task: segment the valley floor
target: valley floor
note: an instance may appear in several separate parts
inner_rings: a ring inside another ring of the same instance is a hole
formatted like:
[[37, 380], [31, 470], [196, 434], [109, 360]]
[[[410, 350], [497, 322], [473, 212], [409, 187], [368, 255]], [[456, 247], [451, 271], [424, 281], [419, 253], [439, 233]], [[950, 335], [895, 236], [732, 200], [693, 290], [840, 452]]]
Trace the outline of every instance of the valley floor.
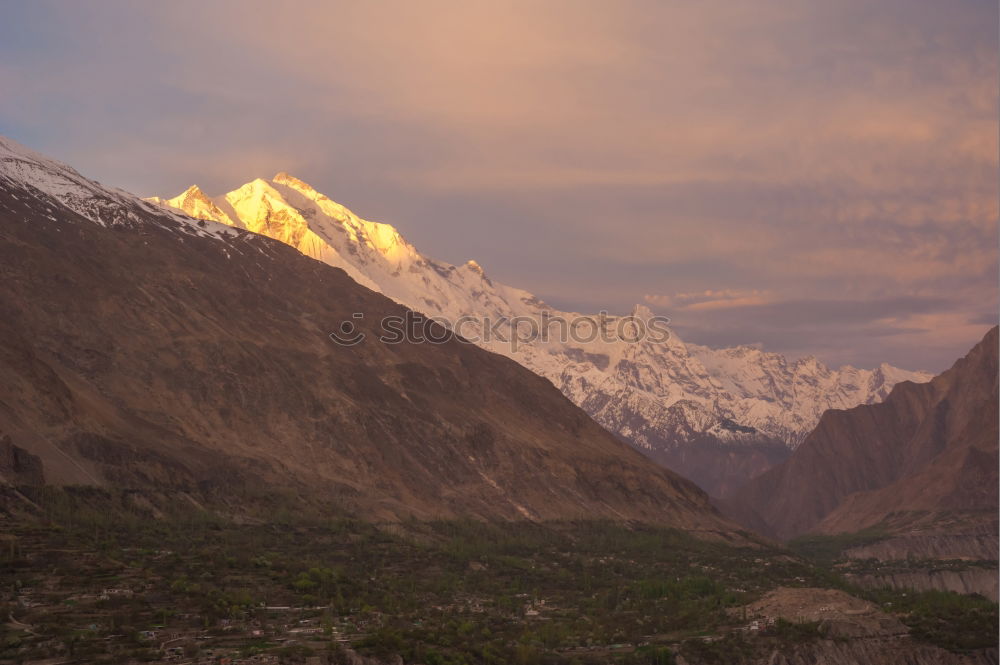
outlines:
[[203, 512], [153, 513], [119, 497], [81, 497], [48, 489], [26, 498], [39, 507], [34, 511], [8, 511], [0, 527], [0, 663], [412, 663], [635, 664], [700, 663], [813, 662], [818, 653], [839, 654], [832, 662], [996, 663], [997, 604], [981, 598], [944, 592], [862, 591], [851, 587], [831, 569], [765, 544], [737, 546], [698, 539], [675, 530], [601, 522], [549, 523], [414, 522], [379, 526], [345, 519], [323, 520], [276, 509], [267, 521], [224, 519]]

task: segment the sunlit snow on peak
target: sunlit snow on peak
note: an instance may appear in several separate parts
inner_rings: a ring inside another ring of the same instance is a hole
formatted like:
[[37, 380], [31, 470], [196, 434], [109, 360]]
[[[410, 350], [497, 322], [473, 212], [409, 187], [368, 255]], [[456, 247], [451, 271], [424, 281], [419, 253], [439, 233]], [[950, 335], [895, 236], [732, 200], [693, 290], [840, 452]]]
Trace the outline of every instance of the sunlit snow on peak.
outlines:
[[[687, 344], [673, 334], [664, 340], [635, 343], [619, 340], [546, 338], [512, 346], [510, 328], [503, 328], [508, 339], [480, 339], [482, 347], [508, 356], [555, 383], [569, 397], [606, 426], [643, 447], [646, 437], [669, 437], [678, 432], [711, 431], [724, 438], [733, 430], [718, 427], [722, 420], [748, 426], [793, 445], [817, 422], [824, 410], [880, 400], [897, 380], [930, 378], [898, 369], [860, 370], [853, 368], [829, 369], [813, 357], [792, 363], [781, 356], [750, 347], [717, 350]], [[491, 281], [474, 259], [456, 267], [423, 255], [388, 224], [366, 220], [295, 177], [281, 171], [271, 181], [257, 179], [221, 197], [206, 198], [188, 193], [165, 202], [191, 215], [235, 225], [276, 238], [321, 261], [342, 268], [357, 281], [414, 310], [450, 321], [469, 318], [478, 322], [543, 317], [599, 321], [601, 316], [582, 317], [577, 314], [552, 310], [531, 293]], [[654, 315], [648, 307], [638, 303], [629, 316], [647, 321]], [[490, 324], [478, 323], [460, 333], [483, 333]], [[603, 318], [613, 326], [622, 316]]]

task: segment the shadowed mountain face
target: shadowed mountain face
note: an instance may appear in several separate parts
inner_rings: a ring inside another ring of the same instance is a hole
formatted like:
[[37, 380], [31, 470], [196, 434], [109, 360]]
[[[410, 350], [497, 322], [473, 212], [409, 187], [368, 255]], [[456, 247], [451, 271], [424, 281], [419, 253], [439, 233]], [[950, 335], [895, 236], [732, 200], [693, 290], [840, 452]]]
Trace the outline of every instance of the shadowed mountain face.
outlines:
[[883, 403], [826, 413], [809, 436], [785, 463], [752, 481], [726, 504], [748, 524], [759, 517], [773, 534], [785, 538], [808, 532], [833, 533], [855, 532], [878, 524], [896, 531], [919, 529], [927, 535], [941, 529], [980, 532], [985, 524], [995, 535], [998, 485], [998, 332], [995, 326], [970, 353], [927, 384], [900, 383]]
[[[280, 492], [306, 500], [339, 505], [366, 517], [602, 518], [643, 520], [691, 529], [732, 530], [692, 483], [658, 467], [602, 429], [547, 381], [508, 359], [463, 342], [386, 344], [377, 340], [382, 317], [407, 313], [403, 307], [355, 283], [341, 270], [306, 257], [280, 242], [243, 230], [188, 218], [87, 180], [64, 166], [0, 139], [0, 375], [0, 428], [18, 448], [8, 461], [39, 460], [29, 475], [49, 482], [164, 489], [229, 499]], [[327, 335], [348, 320], [369, 336], [357, 346], [335, 345]]]

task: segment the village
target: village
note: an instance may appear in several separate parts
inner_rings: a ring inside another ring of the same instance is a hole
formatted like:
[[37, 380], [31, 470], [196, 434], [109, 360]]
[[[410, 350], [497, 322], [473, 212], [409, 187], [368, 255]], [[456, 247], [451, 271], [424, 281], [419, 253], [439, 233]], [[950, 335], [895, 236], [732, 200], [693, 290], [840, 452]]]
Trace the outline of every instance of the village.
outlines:
[[[62, 626], [71, 634], [69, 640], [45, 636], [42, 627], [16, 620], [9, 611], [5, 619], [5, 639], [9, 642], [14, 634], [29, 656], [39, 656], [45, 662], [77, 662], [92, 651], [102, 651], [110, 656], [121, 655], [127, 660], [197, 665], [269, 664], [289, 661], [322, 662], [312, 652], [331, 652], [336, 644], [348, 645], [365, 637], [365, 629], [378, 621], [377, 613], [366, 619], [351, 620], [332, 616], [330, 607], [262, 606], [238, 613], [235, 618], [219, 618], [212, 621], [199, 613], [162, 610], [150, 613], [137, 609], [161, 600], [156, 593], [141, 587], [107, 587], [98, 591], [63, 595], [51, 591], [25, 590], [12, 594], [6, 591], [0, 595], [0, 601], [5, 607], [18, 606], [31, 615], [43, 615], [49, 624], [56, 615], [73, 623]], [[120, 624], [122, 615], [142, 621], [140, 629]]]
[[[340, 617], [332, 606], [262, 605], [234, 612], [234, 616], [212, 620], [198, 613], [159, 609], [151, 613], [140, 611], [164, 600], [153, 588], [138, 583], [67, 594], [59, 592], [54, 585], [42, 589], [30, 588], [0, 592], [0, 604], [17, 606], [31, 614], [63, 617], [75, 623], [63, 626], [73, 634], [69, 643], [40, 635], [33, 625], [16, 620], [8, 613], [6, 631], [19, 633], [21, 642], [38, 661], [47, 665], [80, 662], [98, 643], [113, 661], [163, 663], [178, 665], [264, 665], [291, 662], [313, 665], [342, 661], [351, 662], [344, 654], [356, 655], [350, 645], [362, 642], [382, 624], [382, 613], [370, 610], [362, 614], [358, 608]], [[780, 611], [772, 605], [758, 604], [749, 610], [732, 611], [739, 621], [718, 634], [702, 635], [701, 641], [715, 642], [730, 632], [754, 634], [776, 625]], [[517, 594], [521, 608], [510, 619], [529, 622], [549, 620], [546, 615], [558, 609], [545, 599], [532, 600], [527, 594]], [[626, 654], [651, 645], [647, 640], [637, 644], [579, 645], [558, 649], [561, 654]], [[457, 598], [455, 603], [430, 607], [435, 614], [474, 615], [486, 613], [486, 600], [469, 596]], [[119, 617], [123, 614], [148, 621], [137, 631], [123, 629]]]
[[[343, 616], [331, 605], [272, 604], [238, 605], [207, 613], [177, 604], [177, 594], [190, 596], [194, 585], [183, 577], [163, 588], [165, 580], [151, 577], [149, 568], [126, 567], [109, 576], [108, 562], [91, 550], [46, 550], [19, 560], [24, 567], [33, 559], [72, 561], [76, 570], [73, 576], [59, 576], [56, 568], [29, 581], [21, 577], [0, 591], [4, 648], [16, 647], [17, 658], [0, 658], [0, 663], [43, 663], [47, 665], [98, 661], [132, 663], [171, 663], [175, 665], [260, 665], [292, 662], [310, 664], [351, 662], [345, 654], [356, 656], [350, 645], [363, 642], [384, 623], [382, 613], [369, 607], [346, 607]], [[460, 593], [451, 603], [427, 608], [434, 615], [478, 615], [486, 612], [486, 599]], [[527, 594], [517, 594], [520, 610], [512, 612], [511, 620], [544, 620], [543, 611], [555, 609], [544, 600], [532, 601]], [[174, 551], [124, 548], [121, 554], [140, 554], [152, 562], [174, 560]], [[308, 574], [299, 576], [292, 584], [294, 591], [310, 590], [314, 584]], [[11, 564], [23, 553], [9, 547]], [[284, 600], [300, 600], [288, 590], [279, 596]], [[102, 580], [115, 582], [116, 586], [92, 586]], [[314, 571], [313, 577], [324, 578], [324, 571]]]
[[[694, 653], [695, 660], [725, 663], [728, 656], [776, 643], [801, 643], [835, 637], [908, 635], [896, 612], [929, 601], [916, 594], [879, 592], [879, 605], [839, 590], [821, 589], [831, 575], [790, 553], [704, 542], [674, 530], [585, 524], [516, 525], [446, 522], [382, 526], [352, 521], [294, 521], [241, 524], [199, 514], [149, 519], [146, 515], [104, 509], [98, 511], [76, 506], [48, 512], [47, 521], [5, 521], [0, 532], [0, 665], [172, 663], [178, 665], [225, 665], [273, 663], [374, 665], [403, 662], [450, 665], [485, 663], [662, 665]], [[988, 622], [990, 607], [968, 600], [965, 616]], [[954, 635], [951, 624], [934, 619], [934, 635]]]

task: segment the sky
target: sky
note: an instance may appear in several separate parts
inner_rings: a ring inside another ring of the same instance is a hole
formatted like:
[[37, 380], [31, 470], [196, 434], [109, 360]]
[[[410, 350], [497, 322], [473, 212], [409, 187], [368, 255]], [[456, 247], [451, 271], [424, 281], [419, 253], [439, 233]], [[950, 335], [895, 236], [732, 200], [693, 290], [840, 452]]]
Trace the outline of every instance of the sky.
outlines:
[[560, 310], [625, 312], [640, 302], [671, 318], [681, 339], [711, 345], [753, 344], [798, 357], [812, 353], [831, 365], [889, 363], [939, 372], [968, 350], [998, 318], [998, 6], [993, 0], [755, 1], [618, 0], [299, 2], [0, 2], [0, 133], [75, 166], [82, 174], [142, 195], [175, 195], [194, 182], [214, 196], [283, 170], [297, 176], [365, 218], [391, 223], [423, 253], [455, 264], [474, 258], [493, 279], [531, 291]]

